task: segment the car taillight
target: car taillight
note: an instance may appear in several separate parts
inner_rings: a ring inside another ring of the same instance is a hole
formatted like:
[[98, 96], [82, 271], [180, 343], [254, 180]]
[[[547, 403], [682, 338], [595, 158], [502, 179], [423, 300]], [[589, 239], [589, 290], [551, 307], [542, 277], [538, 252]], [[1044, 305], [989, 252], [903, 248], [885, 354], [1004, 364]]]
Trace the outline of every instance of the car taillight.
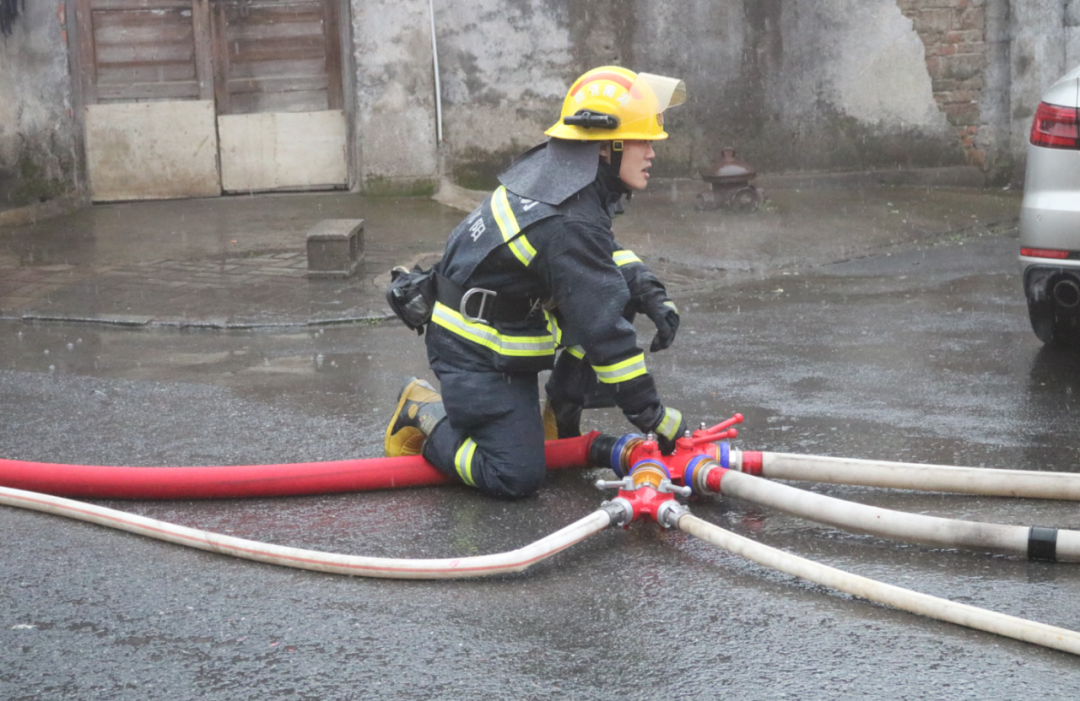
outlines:
[[1065, 259], [1070, 255], [1069, 251], [1063, 250], [1032, 248], [1021, 248], [1021, 255], [1027, 257], [1036, 257], [1058, 259]]
[[1080, 149], [1080, 110], [1073, 107], [1065, 107], [1041, 102], [1038, 107], [1033, 122], [1030, 135], [1030, 142], [1034, 145], [1052, 148], [1071, 149]]

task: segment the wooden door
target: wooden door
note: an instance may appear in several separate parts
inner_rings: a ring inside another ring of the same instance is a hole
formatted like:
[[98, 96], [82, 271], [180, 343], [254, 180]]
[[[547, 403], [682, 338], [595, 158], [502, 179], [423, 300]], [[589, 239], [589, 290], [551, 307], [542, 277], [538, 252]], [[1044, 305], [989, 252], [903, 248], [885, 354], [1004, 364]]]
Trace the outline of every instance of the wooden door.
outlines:
[[215, 93], [218, 115], [223, 190], [230, 192], [284, 189], [321, 189], [345, 185], [347, 179], [345, 149], [346, 134], [343, 101], [337, 0], [213, 0], [213, 56]]
[[76, 0], [76, 6], [88, 172], [92, 199], [96, 201], [212, 196], [220, 193], [211, 55], [209, 11], [207, 0]]
[[148, 199], [217, 195], [222, 192], [343, 187], [347, 181], [338, 0], [75, 0], [91, 196], [93, 200]]
[[336, 3], [329, 0], [213, 0], [214, 28], [213, 59], [215, 71], [215, 94], [219, 114], [227, 115], [271, 112], [298, 112], [342, 109], [343, 103]]

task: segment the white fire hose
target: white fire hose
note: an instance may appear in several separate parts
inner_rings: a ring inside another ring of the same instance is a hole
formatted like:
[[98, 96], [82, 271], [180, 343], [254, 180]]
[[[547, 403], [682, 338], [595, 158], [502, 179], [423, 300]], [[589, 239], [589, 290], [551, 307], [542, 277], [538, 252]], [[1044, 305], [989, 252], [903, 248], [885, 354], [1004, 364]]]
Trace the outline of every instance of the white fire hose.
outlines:
[[1080, 531], [975, 522], [913, 514], [875, 507], [822, 495], [730, 470], [723, 474], [720, 484], [721, 494], [742, 499], [811, 520], [855, 532], [935, 546], [986, 550], [1025, 555], [1031, 558], [1073, 562], [1080, 561]]
[[[0, 486], [0, 505], [22, 508], [80, 520], [194, 548], [287, 567], [347, 575], [403, 579], [449, 579], [489, 576], [518, 572], [614, 524], [623, 525], [631, 515], [615, 501], [560, 530], [529, 545], [506, 553], [459, 558], [431, 559], [404, 559], [342, 555], [263, 543], [186, 527], [69, 499]], [[933, 597], [838, 570], [749, 540], [693, 516], [673, 500], [660, 521], [758, 563], [875, 602], [933, 618], [1080, 655], [1080, 633]], [[725, 490], [742, 479], [790, 489], [732, 471], [723, 478]]]
[[[1027, 471], [894, 462], [767, 452], [761, 451], [761, 476], [772, 479], [829, 483], [863, 486], [1010, 497], [1068, 500], [1080, 500], [1080, 473]], [[744, 455], [733, 450], [734, 463]]]
[[947, 600], [869, 579], [799, 557], [743, 537], [684, 512], [673, 518], [682, 531], [767, 567], [871, 601], [932, 618], [1079, 655], [1080, 651], [1080, 633]]
[[356, 576], [403, 579], [447, 579], [490, 576], [522, 571], [531, 565], [571, 546], [609, 526], [619, 511], [600, 509], [552, 534], [527, 546], [504, 553], [458, 558], [434, 559], [405, 559], [357, 556], [322, 552], [258, 542], [186, 527], [86, 503], [39, 493], [0, 487], [0, 504], [72, 518], [194, 548], [287, 567]]

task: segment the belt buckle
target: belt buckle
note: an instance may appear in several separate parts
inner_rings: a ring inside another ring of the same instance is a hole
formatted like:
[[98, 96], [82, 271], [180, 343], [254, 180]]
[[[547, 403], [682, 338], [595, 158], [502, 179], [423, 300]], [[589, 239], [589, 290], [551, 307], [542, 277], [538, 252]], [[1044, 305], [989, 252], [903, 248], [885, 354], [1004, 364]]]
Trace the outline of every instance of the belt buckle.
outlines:
[[[470, 322], [479, 323], [490, 325], [489, 321], [483, 318], [485, 306], [489, 297], [497, 297], [497, 292], [482, 288], [471, 288], [462, 295], [459, 307], [459, 311], [463, 318]], [[466, 311], [467, 301], [475, 294], [481, 294], [480, 305], [476, 316], [471, 315]]]

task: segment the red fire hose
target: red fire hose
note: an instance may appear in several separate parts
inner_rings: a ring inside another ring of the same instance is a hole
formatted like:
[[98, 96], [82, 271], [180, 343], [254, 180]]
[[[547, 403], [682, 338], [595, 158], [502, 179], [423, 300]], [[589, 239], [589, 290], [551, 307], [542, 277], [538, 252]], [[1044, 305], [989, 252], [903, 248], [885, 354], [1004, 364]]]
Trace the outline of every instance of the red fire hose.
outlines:
[[[420, 456], [286, 464], [201, 467], [133, 467], [70, 465], [0, 459], [0, 486], [67, 497], [133, 499], [187, 499], [268, 497], [362, 491], [442, 484], [451, 480]], [[549, 441], [544, 445], [547, 469], [582, 468], [588, 466], [589, 448], [598, 431], [580, 437]]]

